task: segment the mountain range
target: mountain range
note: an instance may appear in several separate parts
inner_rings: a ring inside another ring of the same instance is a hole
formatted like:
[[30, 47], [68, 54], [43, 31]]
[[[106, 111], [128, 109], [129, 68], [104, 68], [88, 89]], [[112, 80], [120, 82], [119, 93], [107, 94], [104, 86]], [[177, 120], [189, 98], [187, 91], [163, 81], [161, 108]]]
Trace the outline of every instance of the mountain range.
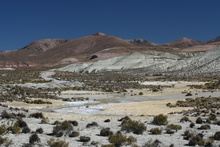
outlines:
[[[171, 43], [159, 44], [153, 43], [145, 39], [141, 39], [125, 40], [114, 36], [110, 36], [99, 32], [92, 35], [87, 36], [76, 39], [71, 40], [63, 39], [46, 39], [35, 41], [22, 48], [17, 50], [7, 51], [0, 51], [0, 67], [28, 67], [43, 66], [47, 66], [51, 67], [59, 65], [64, 65], [79, 62], [92, 62], [100, 60], [103, 60], [124, 55], [134, 52], [147, 51], [151, 50], [155, 51], [172, 52], [201, 52], [209, 50], [217, 46], [219, 41], [220, 41], [220, 37], [204, 42], [197, 41], [184, 37], [180, 39], [170, 42]], [[195, 48], [200, 45], [202, 47]]]
[[114, 36], [110, 36], [99, 32], [92, 35], [86, 36], [76, 39], [71, 40], [65, 39], [46, 39], [35, 41], [20, 49], [16, 50], [0, 52], [0, 67], [49, 67], [53, 68], [62, 67], [57, 70], [73, 71], [76, 72], [92, 72], [127, 69], [142, 69], [142, 73], [153, 73], [164, 72], [175, 73], [175, 75], [190, 76], [198, 74], [202, 74], [210, 72], [217, 73], [220, 69], [218, 65], [220, 65], [220, 37], [204, 42], [197, 41], [184, 37], [171, 42], [170, 43], [160, 44], [153, 43], [145, 39], [141, 39], [125, 40]]

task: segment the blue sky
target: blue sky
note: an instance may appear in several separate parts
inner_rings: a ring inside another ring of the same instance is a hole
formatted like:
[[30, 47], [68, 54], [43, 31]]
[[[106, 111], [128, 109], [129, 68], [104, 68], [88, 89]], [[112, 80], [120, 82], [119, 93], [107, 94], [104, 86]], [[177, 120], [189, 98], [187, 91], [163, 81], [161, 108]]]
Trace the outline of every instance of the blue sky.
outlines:
[[220, 35], [220, 21], [219, 17], [220, 13], [220, 0], [61, 0], [0, 0], [0, 50], [12, 50], [21, 48], [30, 43], [37, 40], [51, 38], [56, 38], [73, 39], [89, 35], [98, 32], [102, 32], [108, 35], [116, 36], [125, 39], [142, 38], [157, 43], [167, 43], [185, 36], [195, 40], [206, 41], [214, 38]]

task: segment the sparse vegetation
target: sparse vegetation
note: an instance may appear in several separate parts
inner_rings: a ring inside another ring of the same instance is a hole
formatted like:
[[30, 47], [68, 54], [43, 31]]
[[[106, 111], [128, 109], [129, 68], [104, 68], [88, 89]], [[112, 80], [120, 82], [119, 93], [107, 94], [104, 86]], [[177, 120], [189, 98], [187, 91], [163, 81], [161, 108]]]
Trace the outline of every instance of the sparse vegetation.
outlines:
[[135, 140], [137, 139], [131, 136], [128, 137], [124, 135], [121, 133], [117, 133], [112, 135], [109, 137], [109, 142], [113, 145], [117, 147], [119, 147], [123, 145], [130, 145], [138, 140]]
[[133, 120], [129, 120], [127, 121], [123, 121], [122, 123], [121, 130], [124, 131], [129, 132], [133, 132], [135, 134], [143, 134], [144, 131], [146, 131], [147, 127], [142, 123], [138, 121]]
[[182, 126], [181, 125], [171, 124], [167, 126], [167, 129], [169, 129], [177, 131], [182, 129]]
[[54, 138], [51, 138], [51, 139], [47, 141], [47, 145], [50, 147], [68, 147], [69, 145], [70, 144], [62, 140], [57, 140], [59, 139], [55, 140]]
[[62, 136], [65, 132], [66, 135], [70, 135], [72, 133], [73, 129], [73, 127], [71, 123], [67, 121], [63, 121], [63, 122], [57, 124], [53, 129], [53, 135], [60, 136], [61, 135]]
[[150, 131], [153, 135], [157, 135], [162, 133], [163, 129], [161, 128], [154, 128], [150, 129]]
[[29, 143], [32, 144], [39, 143], [41, 141], [37, 134], [32, 134], [29, 139]]
[[162, 114], [158, 114], [160, 115], [154, 116], [154, 118], [152, 122], [153, 124], [158, 125], [166, 125], [168, 123], [167, 118], [167, 116]]
[[34, 113], [30, 114], [30, 117], [39, 118], [44, 118], [43, 113], [39, 112]]

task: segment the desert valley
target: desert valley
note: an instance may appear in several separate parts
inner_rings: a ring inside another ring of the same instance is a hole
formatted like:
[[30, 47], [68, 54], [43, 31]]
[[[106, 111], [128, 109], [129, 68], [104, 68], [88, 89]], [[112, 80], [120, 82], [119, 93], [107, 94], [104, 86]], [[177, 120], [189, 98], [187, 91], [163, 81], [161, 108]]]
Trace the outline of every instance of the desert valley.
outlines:
[[121, 146], [142, 147], [174, 147], [191, 146], [220, 147], [220, 37], [203, 42], [197, 41], [184, 37], [169, 43], [159, 44], [143, 39], [126, 40], [99, 32], [94, 34], [71, 40], [65, 39], [47, 39], [35, 41], [20, 49], [0, 52], [0, 145], [5, 146], [34, 147], [74, 147], [86, 146], [103, 147], [117, 147]]

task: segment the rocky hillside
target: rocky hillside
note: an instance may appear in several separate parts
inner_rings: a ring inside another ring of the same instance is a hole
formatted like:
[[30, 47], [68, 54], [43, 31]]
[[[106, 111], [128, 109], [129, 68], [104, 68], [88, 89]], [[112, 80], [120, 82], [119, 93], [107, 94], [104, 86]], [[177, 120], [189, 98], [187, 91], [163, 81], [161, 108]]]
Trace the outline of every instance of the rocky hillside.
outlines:
[[125, 55], [118, 57], [113, 58], [106, 60], [94, 62], [80, 63], [75, 63], [59, 69], [58, 70], [66, 71], [79, 72], [90, 72], [107, 71], [111, 70], [132, 69], [141, 69], [136, 74], [159, 73], [178, 76], [187, 77], [200, 75], [201, 76], [206, 76], [219, 75], [220, 67], [220, 46], [214, 49], [206, 52], [195, 53], [183, 52], [171, 52], [151, 51], [135, 52]]
[[170, 46], [183, 47], [188, 47], [201, 44], [201, 42], [200, 41], [196, 41], [186, 37], [183, 37], [183, 38], [173, 41], [172, 42], [163, 44], [164, 45]]
[[82, 72], [94, 72], [110, 70], [130, 69], [135, 68], [146, 68], [154, 70], [165, 70], [173, 65], [173, 66], [180, 60], [186, 60], [191, 57], [196, 55], [192, 53], [179, 53], [175, 52], [173, 53], [157, 51], [144, 51], [142, 52], [135, 52], [125, 55], [118, 57], [113, 58], [106, 60], [99, 61], [95, 62], [79, 63], [72, 64], [65, 67], [58, 69], [61, 70], [67, 71]]

